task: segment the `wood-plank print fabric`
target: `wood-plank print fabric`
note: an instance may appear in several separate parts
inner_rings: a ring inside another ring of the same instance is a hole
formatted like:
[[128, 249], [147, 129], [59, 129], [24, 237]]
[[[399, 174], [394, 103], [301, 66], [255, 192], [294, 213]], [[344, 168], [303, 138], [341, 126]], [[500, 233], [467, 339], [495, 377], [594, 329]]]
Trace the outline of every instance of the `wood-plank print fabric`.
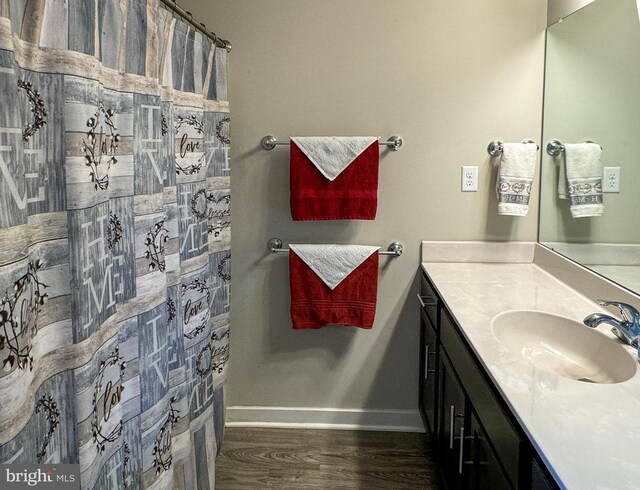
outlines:
[[216, 457], [222, 437], [229, 342], [230, 272], [230, 147], [226, 72], [227, 52], [162, 7], [157, 0], [0, 0], [0, 414], [0, 463], [79, 463], [82, 489], [213, 489]]

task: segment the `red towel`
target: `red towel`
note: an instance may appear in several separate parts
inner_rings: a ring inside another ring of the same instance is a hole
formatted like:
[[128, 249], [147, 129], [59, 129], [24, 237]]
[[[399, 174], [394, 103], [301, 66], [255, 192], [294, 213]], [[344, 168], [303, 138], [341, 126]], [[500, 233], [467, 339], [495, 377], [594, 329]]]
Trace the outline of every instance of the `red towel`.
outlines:
[[291, 250], [289, 254], [291, 298], [291, 316], [294, 329], [307, 329], [318, 328], [328, 325], [348, 325], [371, 330], [375, 317], [377, 294], [379, 253], [374, 253], [369, 257], [332, 290], [317, 275], [310, 267]]
[[290, 197], [291, 215], [294, 220], [304, 220], [375, 219], [377, 210], [378, 192], [379, 142], [371, 143], [333, 182], [327, 179], [295, 144], [291, 141], [290, 150]]

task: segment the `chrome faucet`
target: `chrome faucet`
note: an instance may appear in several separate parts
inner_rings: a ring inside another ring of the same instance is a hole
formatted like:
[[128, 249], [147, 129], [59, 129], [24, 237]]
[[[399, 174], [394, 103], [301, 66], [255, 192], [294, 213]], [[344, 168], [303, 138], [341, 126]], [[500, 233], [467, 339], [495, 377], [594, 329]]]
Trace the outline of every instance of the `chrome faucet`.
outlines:
[[597, 303], [603, 306], [616, 306], [619, 310], [623, 320], [601, 313], [595, 313], [586, 317], [583, 321], [589, 327], [594, 328], [603, 322], [612, 325], [611, 331], [622, 341], [634, 347], [638, 348], [638, 340], [640, 336], [640, 312], [634, 307], [626, 303], [614, 301], [598, 300]]

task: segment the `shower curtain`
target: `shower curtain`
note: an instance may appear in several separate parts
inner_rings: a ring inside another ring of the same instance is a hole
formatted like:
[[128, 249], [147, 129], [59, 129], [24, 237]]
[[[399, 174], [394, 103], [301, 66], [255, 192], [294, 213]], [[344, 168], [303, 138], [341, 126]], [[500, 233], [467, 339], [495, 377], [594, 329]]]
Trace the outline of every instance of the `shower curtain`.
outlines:
[[158, 0], [0, 0], [0, 463], [79, 463], [82, 488], [214, 488], [214, 462], [222, 439], [229, 334], [230, 276], [230, 197], [229, 122], [226, 80], [227, 51], [161, 6]]

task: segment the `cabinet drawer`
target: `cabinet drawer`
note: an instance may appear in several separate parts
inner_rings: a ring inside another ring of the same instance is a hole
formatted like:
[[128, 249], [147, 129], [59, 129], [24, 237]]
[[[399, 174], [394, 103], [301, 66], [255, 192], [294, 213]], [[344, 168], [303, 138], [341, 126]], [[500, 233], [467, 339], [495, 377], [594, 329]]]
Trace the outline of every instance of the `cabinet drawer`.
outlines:
[[426, 278], [423, 273], [421, 276], [421, 293], [420, 291], [421, 300], [424, 305], [423, 310], [426, 314], [435, 329], [438, 325], [437, 321], [438, 299], [434, 289]]
[[462, 384], [493, 447], [512, 485], [517, 488], [518, 481], [519, 467], [525, 446], [516, 429], [512, 424], [481, 373], [481, 367], [477, 365], [457, 331], [455, 326], [447, 311], [443, 307], [441, 311], [440, 326], [440, 336], [442, 345], [446, 351]]

